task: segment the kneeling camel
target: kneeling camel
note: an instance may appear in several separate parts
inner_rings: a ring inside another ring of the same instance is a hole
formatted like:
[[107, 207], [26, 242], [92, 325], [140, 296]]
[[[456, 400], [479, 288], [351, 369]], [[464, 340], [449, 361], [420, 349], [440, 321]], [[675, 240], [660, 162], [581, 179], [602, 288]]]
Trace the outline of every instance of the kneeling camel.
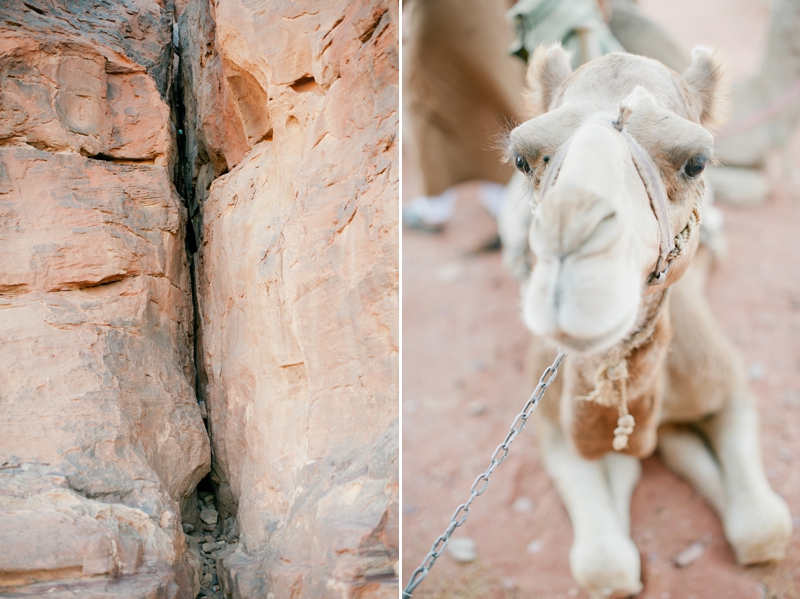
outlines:
[[557, 345], [571, 352], [539, 408], [538, 423], [543, 459], [569, 513], [575, 531], [569, 562], [573, 576], [594, 597], [627, 597], [642, 589], [639, 552], [630, 537], [630, 498], [640, 475], [640, 460], [657, 450], [668, 467], [693, 484], [721, 517], [726, 537], [742, 565], [782, 558], [791, 534], [791, 517], [785, 502], [772, 490], [764, 474], [759, 447], [758, 419], [740, 359], [713, 320], [703, 289], [713, 256], [706, 246], [698, 249], [705, 191], [702, 169], [713, 159], [713, 129], [724, 117], [727, 82], [717, 56], [704, 48], [694, 49], [692, 66], [681, 76], [654, 60], [627, 54], [611, 54], [572, 71], [566, 52], [559, 46], [537, 49], [527, 75], [528, 103], [538, 116], [514, 128], [508, 139], [508, 157], [520, 170], [500, 221], [507, 262], [520, 272], [521, 247], [530, 248], [533, 267], [523, 286], [523, 319], [533, 334], [530, 365], [537, 375], [553, 360]]

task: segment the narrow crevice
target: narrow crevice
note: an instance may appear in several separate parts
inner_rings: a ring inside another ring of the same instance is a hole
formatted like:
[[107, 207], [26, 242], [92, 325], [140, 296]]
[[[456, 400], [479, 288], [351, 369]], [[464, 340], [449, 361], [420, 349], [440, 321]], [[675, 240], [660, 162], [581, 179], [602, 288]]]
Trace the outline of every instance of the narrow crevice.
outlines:
[[87, 282], [75, 282], [63, 288], [65, 290], [83, 290], [112, 285], [120, 282], [128, 278], [138, 276], [138, 273], [115, 273], [97, 281]]
[[116, 157], [103, 154], [97, 154], [93, 155], [84, 155], [91, 159], [124, 165], [143, 166], [155, 165], [155, 158], [130, 158]]
[[29, 2], [23, 2], [24, 6], [33, 11], [41, 15], [47, 15], [47, 12], [42, 8], [38, 6], [36, 6]]
[[189, 269], [193, 310], [192, 336], [193, 346], [193, 358], [195, 366], [195, 392], [198, 403], [201, 402], [199, 371], [199, 358], [198, 336], [200, 327], [197, 294], [196, 267], [197, 253], [199, 245], [193, 222], [192, 207], [193, 188], [192, 183], [192, 167], [189, 163], [188, 153], [186, 145], [186, 114], [179, 47], [175, 46], [174, 51], [177, 59], [173, 60], [174, 69], [172, 86], [171, 103], [172, 116], [176, 134], [177, 161], [174, 170], [174, 185], [183, 201], [187, 216], [185, 228], [184, 248], [186, 253]]
[[[197, 264], [200, 241], [195, 225], [198, 209], [192, 161], [187, 143], [186, 127], [194, 126], [186, 121], [185, 86], [192, 82], [182, 80], [180, 48], [182, 41], [173, 35], [174, 46], [172, 91], [170, 98], [173, 123], [175, 128], [177, 157], [173, 175], [173, 182], [185, 206], [187, 218], [184, 243], [189, 269], [193, 309], [192, 336], [195, 378], [194, 383], [196, 399], [200, 407], [210, 442], [212, 434], [202, 390], [202, 371], [201, 328], [197, 284]], [[184, 530], [191, 544], [197, 548], [202, 560], [202, 569], [199, 573], [201, 586], [198, 598], [220, 599], [224, 597], [217, 569], [217, 554], [231, 548], [238, 540], [236, 517], [222, 519], [218, 504], [217, 485], [212, 475], [213, 469], [198, 484], [187, 500], [191, 503], [196, 502], [196, 508], [190, 505], [190, 513], [194, 514], [192, 522], [184, 521]]]

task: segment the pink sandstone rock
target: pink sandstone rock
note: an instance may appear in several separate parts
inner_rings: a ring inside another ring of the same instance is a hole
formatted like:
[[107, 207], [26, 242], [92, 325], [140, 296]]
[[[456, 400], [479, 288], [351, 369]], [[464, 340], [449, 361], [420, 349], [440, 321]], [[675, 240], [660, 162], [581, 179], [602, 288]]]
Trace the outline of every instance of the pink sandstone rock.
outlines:
[[191, 212], [198, 238], [197, 292], [200, 315], [199, 364], [201, 393], [207, 403], [214, 454], [213, 472], [221, 518], [237, 517], [242, 541], [217, 558], [223, 583], [234, 598], [325, 597], [397, 597], [398, 479], [398, 351], [397, 285], [398, 107], [397, 4], [388, 0], [301, 3], [273, 0], [254, 5], [238, 0], [187, 3], [180, 18], [181, 71], [186, 109], [186, 181], [191, 190]]
[[192, 289], [184, 246], [186, 211], [170, 180], [176, 145], [166, 98], [169, 85], [171, 16], [163, 6], [148, 0], [89, 1], [63, 4], [31, 0], [0, 3], [0, 337], [0, 554], [0, 594], [68, 598], [194, 597], [198, 589], [199, 555], [186, 544], [180, 520], [198, 517], [190, 496], [209, 468], [209, 446], [194, 389]]
[[[3, 596], [97, 599], [195, 597], [204, 559], [203, 588], [213, 586], [212, 561], [227, 592], [236, 598], [321, 597], [385, 598], [397, 596], [398, 517], [398, 436], [397, 207], [398, 175], [397, 4], [385, 1], [328, 2], [300, 7], [287, 0], [251, 4], [232, 0], [131, 0], [61, 3], [29, 0], [0, 3], [0, 336], [0, 592]], [[214, 435], [214, 498], [202, 490], [204, 519], [199, 518], [197, 485], [211, 465], [203, 416]], [[197, 348], [189, 259], [196, 246]], [[199, 358], [200, 406], [195, 393], [195, 349]], [[178, 192], [188, 197], [189, 215]]]

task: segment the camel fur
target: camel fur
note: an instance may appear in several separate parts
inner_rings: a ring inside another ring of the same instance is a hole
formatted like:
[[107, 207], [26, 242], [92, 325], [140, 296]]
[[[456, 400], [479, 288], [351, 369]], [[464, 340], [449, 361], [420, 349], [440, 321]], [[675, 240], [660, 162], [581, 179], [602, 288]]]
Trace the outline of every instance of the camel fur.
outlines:
[[[674, 236], [686, 228], [696, 200], [706, 194], [704, 180], [690, 165], [713, 161], [713, 138], [708, 129], [723, 123], [728, 87], [720, 57], [705, 48], [695, 48], [691, 67], [681, 76], [653, 59], [618, 53], [597, 59], [572, 72], [567, 54], [559, 45], [537, 49], [527, 76], [529, 112], [537, 116], [513, 129], [508, 139], [508, 157], [522, 172], [513, 180], [500, 222], [506, 264], [523, 279], [523, 319], [534, 335], [528, 363], [536, 377], [553, 361], [558, 346], [569, 351], [560, 375], [541, 403], [537, 419], [543, 459], [569, 513], [575, 533], [569, 560], [573, 577], [594, 597], [628, 597], [642, 590], [639, 552], [630, 538], [630, 498], [640, 475], [640, 460], [657, 450], [666, 465], [694, 485], [721, 517], [727, 538], [742, 565], [782, 558], [791, 534], [791, 516], [785, 503], [769, 486], [761, 462], [757, 416], [740, 359], [713, 319], [703, 288], [714, 257], [706, 246], [698, 249], [699, 233], [694, 231], [680, 256], [671, 265], [664, 284], [649, 286], [645, 283], [659, 256], [659, 228], [646, 187], [622, 136], [613, 124], [623, 117], [626, 129], [653, 159], [667, 192], [670, 227]], [[609, 355], [646, 326], [648, 337], [624, 357], [627, 409], [636, 422], [625, 448], [617, 452], [612, 447], [619, 411], [618, 399], [593, 397], [600, 369]], [[539, 190], [551, 157], [570, 139], [558, 176], [542, 198]]]

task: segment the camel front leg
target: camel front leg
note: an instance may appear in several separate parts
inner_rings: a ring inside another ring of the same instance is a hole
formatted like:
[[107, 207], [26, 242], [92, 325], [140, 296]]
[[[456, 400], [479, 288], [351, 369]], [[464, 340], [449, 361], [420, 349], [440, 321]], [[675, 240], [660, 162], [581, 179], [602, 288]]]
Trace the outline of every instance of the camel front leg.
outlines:
[[641, 463], [639, 459], [625, 454], [613, 452], [605, 455], [602, 459], [605, 469], [610, 491], [619, 520], [626, 534], [630, 536], [630, 504], [633, 492], [641, 476]]
[[686, 428], [668, 425], [660, 427], [658, 434], [658, 450], [660, 458], [666, 467], [691, 484], [717, 513], [720, 519], [724, 520], [727, 510], [727, 504], [721, 470], [714, 456], [700, 435], [695, 431]]
[[698, 438], [661, 436], [660, 450], [668, 465], [694, 483], [721, 515], [726, 536], [741, 564], [759, 563], [783, 557], [792, 529], [791, 515], [785, 502], [772, 490], [763, 470], [758, 428], [758, 415], [749, 393], [741, 360], [715, 323], [703, 291], [709, 264], [707, 252], [700, 251], [682, 280], [673, 287], [670, 308], [673, 330], [672, 344], [668, 359], [668, 386], [664, 403], [665, 420], [692, 421], [702, 413], [713, 414], [694, 422], [693, 426], [705, 436], [713, 456]]
[[628, 456], [606, 456], [611, 458], [591, 461], [581, 458], [567, 443], [559, 427], [544, 419], [539, 428], [544, 463], [568, 511], [574, 530], [574, 538], [570, 553], [570, 566], [573, 577], [593, 598], [613, 598], [626, 597], [641, 592], [639, 551], [629, 537], [629, 504], [631, 494], [641, 472], [630, 463]]
[[731, 393], [720, 411], [699, 426], [707, 436], [720, 465], [727, 506], [723, 518], [723, 522], [726, 536], [733, 547], [739, 562], [743, 564], [752, 564], [783, 558], [792, 530], [791, 514], [784, 500], [773, 491], [765, 476], [760, 448], [757, 411], [745, 390], [739, 389]]

